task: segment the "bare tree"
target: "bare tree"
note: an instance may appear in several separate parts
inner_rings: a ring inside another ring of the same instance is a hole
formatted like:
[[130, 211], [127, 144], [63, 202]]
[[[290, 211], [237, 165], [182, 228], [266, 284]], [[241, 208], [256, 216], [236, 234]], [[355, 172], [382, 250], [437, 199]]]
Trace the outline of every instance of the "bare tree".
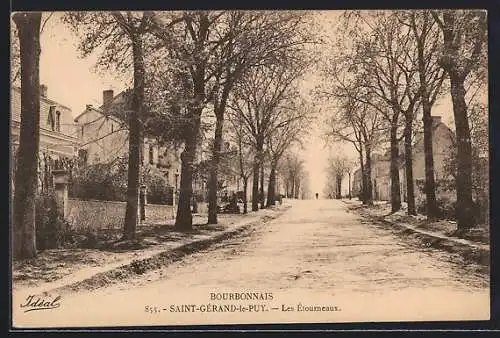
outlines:
[[[166, 48], [181, 70], [178, 72], [187, 91], [183, 105], [180, 110], [184, 110], [182, 134], [184, 149], [181, 155], [181, 175], [179, 193], [179, 199], [175, 224], [176, 230], [187, 231], [192, 228], [192, 218], [191, 203], [193, 195], [193, 170], [202, 126], [201, 116], [204, 109], [211, 96], [210, 92], [214, 87], [209, 85], [215, 74], [211, 73], [210, 62], [213, 53], [211, 53], [212, 43], [211, 29], [222, 13], [216, 12], [197, 11], [193, 12], [187, 11], [179, 15], [181, 24], [177, 30], [173, 31], [166, 29], [162, 19], [154, 21], [157, 25], [153, 32], [161, 40], [161, 47]], [[214, 43], [218, 45], [218, 40]]]
[[260, 168], [264, 161], [264, 149], [267, 139], [280, 124], [285, 124], [296, 117], [289, 117], [286, 113], [289, 109], [286, 102], [298, 96], [296, 82], [303, 73], [305, 66], [301, 61], [288, 63], [283, 61], [279, 64], [275, 64], [255, 68], [247, 74], [246, 80], [236, 86], [230, 106], [234, 114], [240, 115], [245, 126], [244, 130], [250, 135], [255, 149], [255, 160], [253, 174], [252, 199], [252, 210], [257, 212], [259, 200], [259, 186]]
[[487, 24], [486, 19], [486, 10], [443, 10], [431, 12], [434, 19], [442, 31], [444, 44], [443, 50], [439, 63], [449, 76], [457, 141], [457, 177], [456, 181], [457, 199], [456, 209], [458, 230], [467, 229], [473, 226], [475, 222], [473, 215], [472, 182], [472, 147], [468, 116], [468, 108], [466, 100], [466, 90], [465, 83], [471, 73], [485, 65], [485, 52]]
[[[218, 31], [218, 35], [223, 37], [214, 50], [213, 74], [215, 79], [212, 100], [216, 119], [209, 185], [209, 207], [208, 224], [217, 224], [216, 206], [217, 202], [216, 186], [221, 147], [223, 140], [223, 129], [225, 113], [230, 93], [236, 82], [240, 80], [243, 74], [251, 68], [280, 59], [282, 54], [299, 47], [309, 41], [308, 34], [298, 34], [303, 26], [304, 14], [293, 12], [278, 13], [231, 11], [221, 16], [219, 25], [213, 28]], [[261, 180], [261, 197], [263, 188]]]
[[133, 88], [131, 94], [131, 105], [124, 107], [124, 116], [128, 119], [129, 139], [129, 156], [127, 194], [127, 201], [123, 234], [124, 239], [134, 239], [137, 223], [140, 158], [141, 145], [143, 137], [144, 98], [146, 69], [144, 60], [145, 40], [151, 30], [154, 14], [150, 12], [132, 12], [75, 12], [67, 13], [63, 20], [81, 37], [79, 48], [84, 57], [88, 56], [98, 49], [102, 51], [98, 60], [98, 67], [108, 67], [112, 66], [119, 70], [133, 68]]
[[276, 170], [282, 157], [285, 152], [296, 144], [301, 145], [301, 138], [307, 135], [307, 127], [311, 120], [312, 115], [306, 102], [301, 102], [299, 101], [289, 110], [287, 114], [283, 114], [285, 118], [284, 119], [275, 121], [276, 125], [271, 129], [273, 130], [267, 138], [267, 148], [270, 159], [270, 171], [268, 183], [266, 207], [273, 206], [276, 198], [275, 194], [276, 184]]
[[[366, 92], [365, 96], [371, 99], [363, 101], [380, 112], [387, 124], [390, 131], [390, 138], [389, 136], [391, 160], [390, 170], [391, 176], [391, 208], [393, 213], [401, 208], [399, 168], [399, 142], [402, 136], [406, 135], [406, 144], [411, 145], [411, 129], [416, 103], [419, 98], [418, 91], [415, 86], [414, 53], [409, 44], [411, 35], [409, 28], [402, 25], [396, 14], [378, 11], [370, 13], [356, 13], [357, 20], [349, 32], [355, 35], [354, 42], [354, 53], [352, 59], [353, 65], [352, 70], [359, 74], [358, 78], [362, 80], [362, 87]], [[406, 158], [408, 159], [407, 172], [411, 174], [411, 147], [406, 147]], [[401, 136], [397, 135], [401, 124], [401, 117], [405, 117], [406, 123], [405, 133]], [[410, 193], [413, 191], [413, 179], [407, 181]]]
[[[434, 170], [432, 131], [433, 126], [431, 110], [436, 100], [442, 92], [442, 84], [445, 78], [446, 73], [442, 70], [438, 63], [439, 57], [439, 50], [442, 43], [442, 37], [437, 26], [431, 15], [430, 10], [416, 11], [401, 11], [396, 14], [400, 23], [411, 29], [412, 37], [410, 50], [416, 51], [416, 57], [414, 63], [419, 76], [415, 77], [418, 84], [418, 92], [423, 114], [424, 134], [425, 178], [425, 186], [427, 217], [432, 220], [436, 218], [438, 210], [437, 209], [435, 189], [436, 189]], [[407, 146], [406, 137], [408, 131], [405, 131], [405, 147]], [[408, 211], [411, 213], [409, 204]]]
[[310, 177], [309, 172], [304, 170], [300, 174], [300, 185], [298, 190], [297, 191], [298, 195], [297, 198], [304, 199], [302, 200], [311, 198], [310, 179]]
[[[209, 191], [208, 200], [208, 224], [217, 224], [217, 185], [219, 173], [218, 174], [221, 157], [221, 149], [223, 141], [223, 128], [226, 108], [230, 93], [235, 83], [239, 78], [243, 72], [246, 66], [246, 56], [247, 50], [240, 45], [242, 40], [241, 37], [249, 27], [245, 27], [255, 18], [246, 16], [243, 12], [230, 12], [220, 17], [226, 19], [223, 25], [227, 30], [219, 33], [219, 35], [224, 37], [225, 42], [220, 42], [216, 50], [215, 81], [212, 100], [216, 119], [215, 130], [211, 161], [208, 187]], [[239, 56], [238, 51], [243, 54]]]
[[20, 137], [15, 177], [13, 233], [13, 259], [24, 259], [36, 257], [35, 218], [35, 200], [37, 188], [39, 143], [40, 103], [39, 59], [41, 50], [40, 43], [41, 13], [17, 13], [12, 16], [17, 28], [19, 39], [21, 91], [21, 116]]
[[327, 168], [328, 179], [333, 181], [335, 189], [333, 193], [336, 199], [342, 198], [342, 182], [349, 169], [349, 160], [346, 156], [340, 155], [329, 157], [328, 162], [328, 170]]
[[229, 120], [232, 127], [231, 139], [237, 145], [237, 166], [238, 174], [243, 183], [243, 213], [248, 213], [248, 183], [253, 171], [253, 163], [252, 159], [254, 156], [252, 142], [248, 135], [244, 130], [244, 123], [241, 116], [237, 115], [231, 115]]
[[299, 198], [300, 194], [301, 177], [305, 176], [304, 175], [304, 160], [300, 159], [298, 155], [292, 152], [288, 152], [284, 157], [283, 166], [285, 186], [286, 196], [288, 198]]
[[331, 114], [327, 115], [325, 123], [327, 137], [337, 141], [351, 143], [358, 153], [362, 176], [362, 184], [361, 199], [364, 204], [373, 204], [371, 177], [371, 153], [378, 146], [381, 139], [383, 128], [382, 124], [383, 120], [380, 111], [374, 108], [369, 104], [372, 100], [367, 93], [363, 91], [363, 84], [359, 79], [360, 74], [350, 72], [350, 59], [341, 57], [333, 60], [323, 70], [323, 82], [317, 90], [319, 97], [335, 102]]
[[257, 66], [264, 60], [274, 60], [276, 55], [285, 45], [275, 43], [280, 39], [291, 45], [297, 43], [283, 38], [280, 27], [290, 26], [287, 30], [294, 32], [293, 15], [288, 15], [289, 19], [284, 19], [287, 15], [237, 11], [207, 12], [183, 12], [184, 28], [177, 37], [161, 33], [157, 34], [167, 45], [171, 45], [170, 52], [177, 60], [188, 60], [184, 66], [190, 76], [188, 89], [191, 94], [186, 101], [187, 111], [186, 120], [190, 121], [186, 126], [184, 136], [183, 168], [176, 226], [183, 229], [190, 229], [192, 221], [188, 200], [192, 192], [189, 188], [192, 183], [192, 164], [200, 132], [202, 111], [209, 103], [213, 104], [215, 115], [215, 130], [209, 179], [209, 223], [217, 223], [216, 205], [218, 173], [221, 147], [223, 140], [223, 127], [228, 98], [235, 83], [248, 68]]

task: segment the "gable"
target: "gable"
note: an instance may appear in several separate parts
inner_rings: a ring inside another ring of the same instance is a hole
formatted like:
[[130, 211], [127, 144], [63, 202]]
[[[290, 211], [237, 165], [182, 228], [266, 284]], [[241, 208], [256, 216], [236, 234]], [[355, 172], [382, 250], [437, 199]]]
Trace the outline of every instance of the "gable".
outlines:
[[[448, 149], [454, 142], [456, 137], [454, 132], [447, 126], [443, 123], [440, 123], [433, 127], [433, 148]], [[415, 143], [413, 149], [416, 153], [424, 151], [424, 136], [423, 132], [417, 134], [415, 138]]]
[[105, 118], [113, 120], [113, 121], [118, 124], [122, 124], [125, 122], [120, 119], [116, 117], [113, 115], [107, 115], [99, 108], [91, 107], [87, 107], [84, 111], [75, 118], [74, 121], [78, 124], [84, 123], [88, 123], [93, 120], [104, 117]]
[[[56, 131], [57, 121], [57, 115], [59, 118], [60, 132], [68, 136], [75, 136], [73, 119], [71, 109], [55, 101], [40, 96], [40, 128], [42, 128], [51, 131]], [[11, 87], [11, 121], [21, 122], [21, 89], [16, 87]], [[53, 124], [54, 128], [51, 128]]]

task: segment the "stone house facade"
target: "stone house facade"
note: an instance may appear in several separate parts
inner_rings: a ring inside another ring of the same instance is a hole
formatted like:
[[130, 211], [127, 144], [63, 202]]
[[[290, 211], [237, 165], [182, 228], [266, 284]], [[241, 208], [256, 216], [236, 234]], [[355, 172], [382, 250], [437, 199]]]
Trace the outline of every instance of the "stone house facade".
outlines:
[[390, 196], [390, 155], [387, 153], [383, 154], [373, 154], [372, 159], [372, 178], [373, 200], [389, 200]]
[[[435, 181], [439, 186], [439, 183], [450, 179], [446, 173], [446, 162], [450, 152], [451, 147], [455, 144], [455, 135], [453, 131], [441, 121], [441, 116], [433, 116], [433, 156]], [[424, 193], [419, 187], [423, 187], [425, 180], [425, 163], [424, 142], [423, 131], [415, 136], [412, 155], [413, 155], [412, 163], [415, 195], [416, 198], [423, 198]], [[404, 143], [401, 143], [399, 148], [401, 161], [399, 171], [401, 186], [401, 197], [402, 201], [407, 201], [407, 196], [406, 177], [404, 155]], [[455, 199], [455, 192], [445, 192], [440, 189], [435, 189], [438, 196], [446, 196]]]
[[[441, 116], [433, 116], [433, 148], [434, 170], [435, 178], [437, 182], [449, 179], [445, 173], [446, 160], [449, 155], [450, 148], [454, 143], [455, 135], [453, 131], [441, 121]], [[382, 154], [372, 154], [372, 178], [373, 196], [374, 200], [390, 200], [391, 193], [390, 162], [390, 152], [389, 150]], [[425, 160], [423, 136], [423, 132], [415, 134], [412, 156], [413, 154], [413, 172], [415, 192], [416, 198], [422, 198], [423, 194], [418, 187], [423, 185], [425, 181]], [[401, 141], [399, 145], [400, 161], [399, 168], [401, 200], [406, 202], [407, 194], [404, 154], [404, 141]], [[354, 172], [353, 179], [353, 196], [359, 195], [361, 187], [361, 169], [359, 168]], [[442, 195], [444, 192], [439, 191]]]
[[[382, 154], [374, 153], [371, 158], [372, 174], [371, 180], [372, 182], [372, 191], [374, 200], [388, 200], [390, 195], [390, 186], [389, 173], [390, 163], [388, 154]], [[362, 175], [361, 168], [357, 168], [352, 175], [352, 179], [351, 192], [352, 196], [359, 196], [362, 188]]]
[[[81, 146], [79, 150], [79, 157], [82, 163], [90, 164], [101, 163], [109, 163], [117, 158], [127, 156], [128, 152], [128, 123], [124, 113], [127, 105], [125, 91], [115, 96], [113, 90], [104, 90], [102, 104], [99, 108], [88, 104], [85, 110], [74, 119], [81, 142]], [[172, 187], [178, 187], [180, 179], [181, 164], [180, 157], [181, 150], [171, 145], [160, 144], [155, 137], [145, 134], [141, 150], [141, 164], [159, 169], [163, 174], [168, 185]]]
[[[39, 188], [43, 190], [51, 186], [51, 176], [43, 174], [49, 172], [57, 166], [62, 165], [64, 160], [71, 160], [75, 158], [78, 151], [80, 139], [76, 133], [71, 109], [64, 105], [49, 98], [47, 94], [49, 89], [43, 83], [40, 87], [40, 126], [39, 130], [40, 134], [39, 153]], [[19, 144], [21, 117], [21, 88], [13, 86], [11, 89], [11, 99], [10, 140], [12, 160], [11, 172], [12, 186], [13, 187], [17, 149]]]

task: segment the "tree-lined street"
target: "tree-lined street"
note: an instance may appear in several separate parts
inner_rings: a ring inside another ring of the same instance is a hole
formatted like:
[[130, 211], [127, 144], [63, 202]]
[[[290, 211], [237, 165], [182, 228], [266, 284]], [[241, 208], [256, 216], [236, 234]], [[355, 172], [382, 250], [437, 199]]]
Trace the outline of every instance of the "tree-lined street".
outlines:
[[[11, 129], [13, 233], [12, 245], [15, 322], [45, 326], [255, 323], [488, 319], [489, 313], [489, 183], [487, 79], [487, 23], [485, 10], [416, 10], [276, 11], [210, 10], [16, 13], [12, 15]], [[73, 46], [74, 59], [61, 52], [52, 59], [67, 58], [70, 65], [84, 61], [95, 80], [113, 79], [106, 89], [82, 81], [72, 97], [53, 97], [47, 94], [46, 73], [71, 87], [74, 76], [44, 64], [56, 45]], [[238, 311], [218, 310], [218, 295], [251, 295], [260, 293], [266, 296]], [[90, 103], [82, 105], [77, 98], [86, 91], [92, 91]], [[205, 316], [209, 312], [226, 312], [226, 316]], [[97, 106], [93, 104], [96, 93], [103, 93]]]
[[[144, 306], [149, 305], [173, 303], [179, 292], [183, 293], [183, 303], [188, 304], [196, 299], [200, 302], [209, 302], [208, 293], [248, 290], [273, 291], [276, 304], [286, 300], [294, 302], [313, 303], [319, 299], [341, 306], [343, 310], [338, 314], [329, 314], [332, 322], [346, 317], [357, 321], [363, 318], [377, 318], [377, 311], [383, 319], [402, 320], [410, 318], [430, 318], [438, 314], [442, 318], [456, 318], [469, 315], [479, 318], [488, 314], [489, 292], [487, 277], [471, 273], [463, 274], [463, 267], [449, 260], [449, 254], [430, 248], [422, 248], [409, 244], [391, 232], [349, 211], [345, 203], [337, 200], [289, 201], [293, 206], [288, 212], [270, 223], [256, 227], [250, 237], [231, 239], [212, 248], [187, 256], [182, 260], [124, 283], [95, 291], [64, 295], [63, 311], [51, 320], [69, 326], [72, 320], [64, 313], [72, 313], [97, 298], [101, 305], [90, 313], [80, 314], [79, 321], [96, 320], [105, 313], [110, 323], [119, 319], [110, 310], [120, 312], [120, 306], [125, 306], [131, 318], [137, 315], [137, 321], [153, 322], [161, 317], [165, 324], [171, 320], [171, 313], [144, 319], [142, 313]], [[185, 314], [179, 321], [188, 321], [197, 314]], [[474, 308], [475, 313], [463, 312], [466, 307]], [[359, 310], [373, 309], [363, 316]], [[201, 294], [204, 298], [192, 298]], [[184, 293], [189, 289], [192, 296]]]

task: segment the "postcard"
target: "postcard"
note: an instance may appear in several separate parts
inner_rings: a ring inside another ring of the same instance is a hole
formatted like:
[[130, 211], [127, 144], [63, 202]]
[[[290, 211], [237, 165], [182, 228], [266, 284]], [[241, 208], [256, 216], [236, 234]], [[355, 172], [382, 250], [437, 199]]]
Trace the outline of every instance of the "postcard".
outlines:
[[15, 12], [11, 15], [11, 138], [12, 328], [70, 328], [238, 324], [353, 323], [490, 320], [489, 158], [488, 121], [487, 12], [483, 10], [421, 10], [349, 10], [299, 11], [279, 10]]

